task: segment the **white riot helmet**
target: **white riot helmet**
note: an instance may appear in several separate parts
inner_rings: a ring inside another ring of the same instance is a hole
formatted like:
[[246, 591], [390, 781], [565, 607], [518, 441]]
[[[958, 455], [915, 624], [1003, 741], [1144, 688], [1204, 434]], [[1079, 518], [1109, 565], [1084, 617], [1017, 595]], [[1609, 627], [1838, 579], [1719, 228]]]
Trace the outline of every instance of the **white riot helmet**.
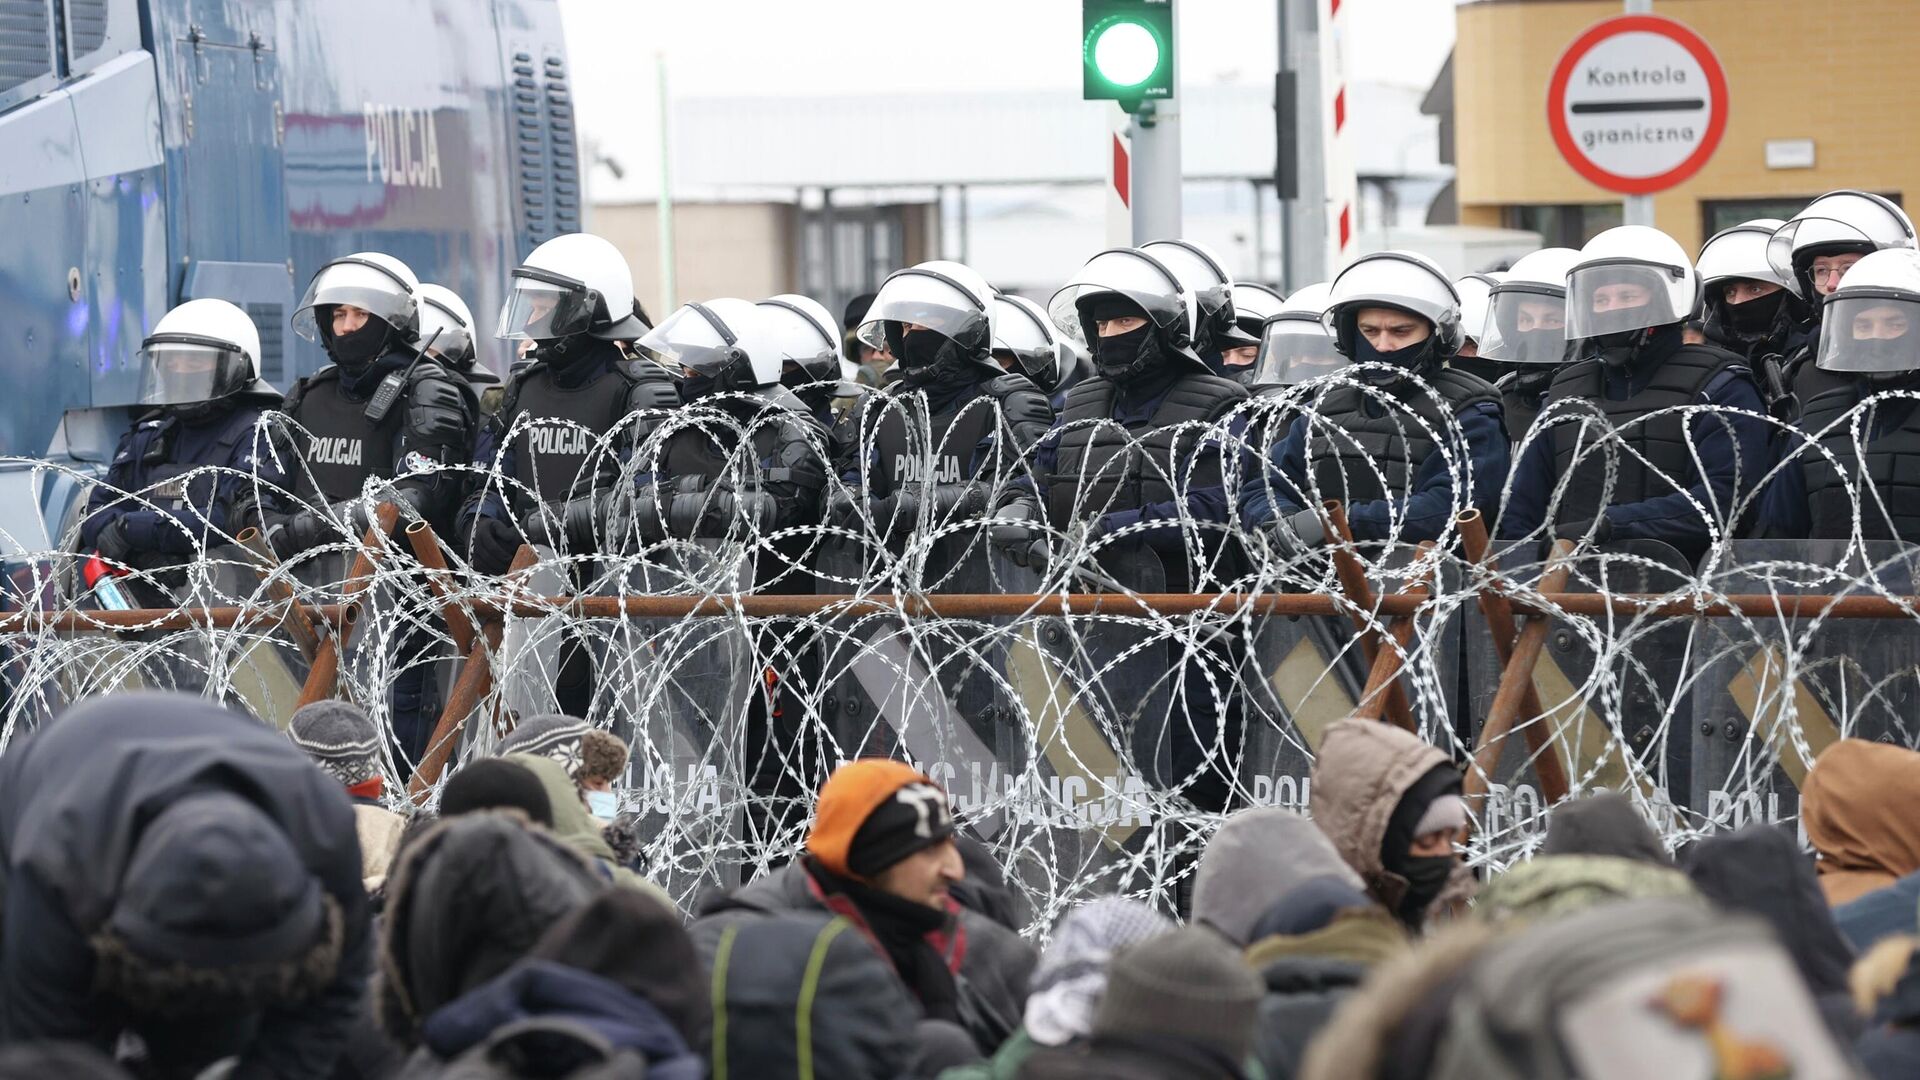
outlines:
[[1285, 305], [1285, 300], [1279, 292], [1260, 284], [1236, 282], [1232, 288], [1233, 325], [1221, 338], [1221, 348], [1243, 347], [1259, 344], [1261, 332], [1267, 321], [1279, 313]]
[[1203, 358], [1226, 347], [1223, 340], [1233, 330], [1235, 322], [1234, 281], [1220, 260], [1204, 245], [1189, 240], [1159, 240], [1140, 245], [1140, 249], [1159, 259], [1177, 276], [1192, 296], [1197, 308], [1193, 350]]
[[1478, 338], [1480, 357], [1506, 363], [1530, 365], [1558, 365], [1566, 356], [1566, 298], [1568, 273], [1583, 259], [1580, 250], [1550, 246], [1521, 257], [1491, 290], [1486, 317]]
[[537, 246], [512, 274], [510, 292], [502, 307], [495, 336], [505, 339], [558, 340], [584, 334], [602, 340], [632, 341], [646, 332], [648, 326], [636, 315], [631, 270], [616, 247], [601, 237], [583, 232], [558, 236]]
[[1476, 272], [1455, 279], [1454, 284], [1461, 301], [1461, 321], [1463, 338], [1478, 344], [1485, 322], [1492, 289], [1499, 283], [1499, 276], [1491, 273]]
[[419, 341], [422, 348], [428, 348], [449, 366], [462, 370], [471, 366], [474, 360], [473, 318], [465, 302], [452, 290], [442, 285], [423, 282], [418, 288], [420, 330]]
[[782, 361], [795, 363], [808, 383], [835, 383], [837, 394], [852, 394], [859, 367], [844, 358], [835, 322], [826, 308], [813, 298], [798, 294], [781, 294], [759, 301], [756, 306], [762, 309], [763, 324]]
[[1411, 369], [1431, 360], [1443, 360], [1456, 354], [1464, 342], [1460, 297], [1453, 283], [1438, 265], [1423, 255], [1406, 251], [1384, 251], [1364, 255], [1339, 273], [1333, 281], [1324, 320], [1334, 336], [1336, 348], [1352, 359], [1362, 339], [1357, 329], [1358, 313], [1369, 308], [1395, 308], [1429, 321], [1434, 329], [1427, 341], [1398, 351], [1416, 354], [1405, 361], [1395, 360], [1400, 367]]
[[1815, 303], [1819, 294], [1812, 273], [1812, 260], [1823, 255], [1865, 254], [1890, 248], [1915, 248], [1915, 226], [1901, 208], [1882, 196], [1855, 190], [1839, 190], [1818, 197], [1773, 233], [1767, 251], [1768, 260], [1779, 279], [1788, 283], [1801, 298]]
[[1046, 394], [1055, 393], [1078, 362], [1071, 346], [1036, 302], [1018, 295], [996, 294], [995, 299], [993, 350], [997, 360], [1003, 352], [1012, 363], [1011, 369], [1024, 375]]
[[1920, 252], [1902, 248], [1870, 253], [1848, 270], [1839, 288], [1825, 298], [1816, 364], [1821, 370], [1865, 376], [1871, 380], [1902, 376], [1920, 369]]
[[[1772, 235], [1786, 223], [1775, 219], [1755, 219], [1718, 232], [1702, 248], [1695, 265], [1702, 281], [1705, 321], [1717, 337], [1744, 349], [1770, 338], [1784, 305], [1792, 322], [1804, 321], [1807, 311], [1791, 275], [1781, 275], [1768, 258]], [[1728, 301], [1729, 288], [1744, 283], [1777, 286], [1779, 291], [1769, 297], [1756, 297], [1736, 304]]]
[[1569, 340], [1583, 340], [1683, 323], [1698, 309], [1701, 293], [1699, 278], [1687, 253], [1672, 237], [1650, 226], [1628, 225], [1604, 230], [1582, 248], [1578, 262], [1570, 269], [1567, 282], [1566, 335]]
[[1096, 371], [1109, 379], [1125, 379], [1135, 374], [1136, 364], [1101, 367], [1098, 354], [1097, 311], [1118, 301], [1139, 310], [1154, 328], [1160, 345], [1170, 358], [1186, 363], [1192, 370], [1211, 371], [1192, 349], [1198, 309], [1193, 295], [1165, 262], [1140, 248], [1112, 248], [1094, 255], [1051, 299], [1047, 310], [1056, 327], [1092, 352]]
[[241, 393], [280, 399], [280, 394], [260, 378], [259, 358], [260, 344], [257, 327], [241, 308], [225, 300], [206, 298], [185, 302], [165, 314], [141, 344], [140, 405], [177, 406], [212, 401]]
[[[858, 330], [859, 338], [873, 348], [888, 351], [895, 359], [908, 386], [924, 386], [972, 367], [993, 367], [991, 356], [993, 290], [975, 270], [957, 262], [936, 259], [894, 272], [882, 283]], [[906, 326], [920, 326], [945, 340], [930, 348], [908, 348]]]
[[638, 344], [670, 367], [683, 368], [697, 376], [713, 380], [713, 392], [744, 392], [780, 384], [783, 362], [773, 334], [768, 331], [763, 309], [744, 299], [722, 298], [683, 305], [640, 339]]
[[418, 328], [417, 298], [418, 278], [406, 264], [389, 255], [377, 252], [360, 252], [330, 261], [314, 275], [291, 320], [296, 332], [308, 340], [328, 343], [332, 335], [331, 321], [318, 309], [345, 306], [356, 307], [385, 322], [396, 333], [398, 345], [415, 342]]
[[1338, 351], [1323, 319], [1332, 290], [1330, 281], [1305, 285], [1287, 298], [1278, 312], [1264, 324], [1255, 365], [1254, 386], [1295, 386], [1348, 365], [1348, 358]]

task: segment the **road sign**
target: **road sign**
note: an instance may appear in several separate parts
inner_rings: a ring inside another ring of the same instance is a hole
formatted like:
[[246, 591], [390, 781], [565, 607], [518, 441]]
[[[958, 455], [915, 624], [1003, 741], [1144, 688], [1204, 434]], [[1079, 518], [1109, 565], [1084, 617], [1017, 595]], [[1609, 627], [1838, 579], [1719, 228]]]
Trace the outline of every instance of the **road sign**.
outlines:
[[1084, 100], [1119, 100], [1129, 112], [1138, 111], [1141, 101], [1174, 96], [1175, 38], [1172, 0], [1083, 0], [1082, 62]]
[[1725, 72], [1709, 46], [1688, 27], [1671, 19], [1652, 15], [1629, 15], [1607, 19], [1586, 30], [1563, 54], [1550, 80], [1547, 111], [1550, 127], [1560, 152], [1582, 176], [1607, 190], [1642, 196], [1674, 187], [1694, 175], [1712, 155], [1724, 132], [1729, 107]]

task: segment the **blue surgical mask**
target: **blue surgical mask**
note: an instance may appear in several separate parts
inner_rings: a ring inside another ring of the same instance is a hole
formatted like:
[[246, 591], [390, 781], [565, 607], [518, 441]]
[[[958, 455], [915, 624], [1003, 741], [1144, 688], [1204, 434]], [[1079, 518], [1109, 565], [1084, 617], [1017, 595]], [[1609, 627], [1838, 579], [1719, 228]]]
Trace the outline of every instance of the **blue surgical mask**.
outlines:
[[610, 791], [587, 790], [585, 794], [587, 805], [593, 816], [602, 821], [610, 821], [616, 816], [618, 809], [618, 800], [616, 794]]

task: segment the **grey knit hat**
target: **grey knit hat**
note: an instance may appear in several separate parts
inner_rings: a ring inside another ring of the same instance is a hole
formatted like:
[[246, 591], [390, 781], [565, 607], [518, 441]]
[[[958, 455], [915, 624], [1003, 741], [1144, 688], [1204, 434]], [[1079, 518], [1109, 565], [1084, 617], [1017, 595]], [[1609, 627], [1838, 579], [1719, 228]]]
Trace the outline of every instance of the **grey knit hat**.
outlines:
[[523, 721], [499, 744], [497, 755], [526, 754], [547, 757], [559, 763], [570, 777], [577, 777], [582, 764], [581, 738], [592, 726], [585, 720], [560, 714], [546, 714]]
[[322, 700], [302, 707], [293, 714], [289, 726], [289, 733], [295, 745], [344, 786], [352, 787], [365, 782], [379, 774], [379, 729], [363, 710], [352, 703], [338, 700]]
[[1131, 1038], [1172, 1038], [1209, 1048], [1228, 1060], [1242, 1062], [1250, 1051], [1263, 991], [1262, 982], [1237, 952], [1212, 931], [1190, 926], [1177, 929], [1120, 951], [1109, 965], [1106, 991], [1095, 1018], [1093, 1031], [1096, 1044], [1103, 1035]]

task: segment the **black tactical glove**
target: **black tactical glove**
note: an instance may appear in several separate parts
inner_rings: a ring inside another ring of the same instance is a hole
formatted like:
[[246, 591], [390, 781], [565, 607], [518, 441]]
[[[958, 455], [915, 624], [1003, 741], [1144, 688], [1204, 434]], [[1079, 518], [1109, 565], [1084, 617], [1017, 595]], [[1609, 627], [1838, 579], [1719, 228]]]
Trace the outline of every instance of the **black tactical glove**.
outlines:
[[1272, 523], [1269, 534], [1275, 548], [1285, 559], [1295, 559], [1324, 546], [1327, 541], [1325, 525], [1317, 509], [1306, 507]]
[[269, 526], [266, 536], [271, 547], [282, 560], [303, 554], [335, 538], [337, 531], [329, 520], [313, 510], [303, 509], [280, 519]]
[[474, 520], [470, 540], [470, 557], [473, 567], [483, 573], [499, 575], [507, 572], [524, 541], [522, 534], [512, 523], [496, 518], [482, 515]]
[[102, 529], [96, 538], [95, 549], [98, 554], [111, 561], [126, 564], [133, 551], [133, 543], [129, 533], [124, 515], [114, 516], [111, 522]]
[[1547, 551], [1543, 558], [1550, 553], [1554, 543], [1563, 539], [1572, 541], [1577, 547], [1589, 545], [1595, 547], [1603, 546], [1611, 540], [1613, 530], [1609, 518], [1603, 513], [1596, 518], [1586, 519], [1558, 524], [1553, 528], [1551, 538], [1546, 545]]
[[1024, 499], [1016, 499], [1001, 507], [992, 518], [988, 518], [988, 535], [990, 540], [1004, 551], [1012, 562], [1024, 568], [1041, 569], [1049, 563], [1050, 549], [1046, 539], [1036, 522], [1036, 508], [1032, 502]]
[[934, 491], [934, 511], [937, 518], [963, 520], [977, 517], [984, 513], [988, 506], [988, 492], [986, 486], [977, 482], [939, 484]]
[[663, 518], [659, 499], [652, 489], [635, 493], [631, 510], [634, 529], [643, 543], [652, 544], [663, 540], [668, 534], [667, 522]]

